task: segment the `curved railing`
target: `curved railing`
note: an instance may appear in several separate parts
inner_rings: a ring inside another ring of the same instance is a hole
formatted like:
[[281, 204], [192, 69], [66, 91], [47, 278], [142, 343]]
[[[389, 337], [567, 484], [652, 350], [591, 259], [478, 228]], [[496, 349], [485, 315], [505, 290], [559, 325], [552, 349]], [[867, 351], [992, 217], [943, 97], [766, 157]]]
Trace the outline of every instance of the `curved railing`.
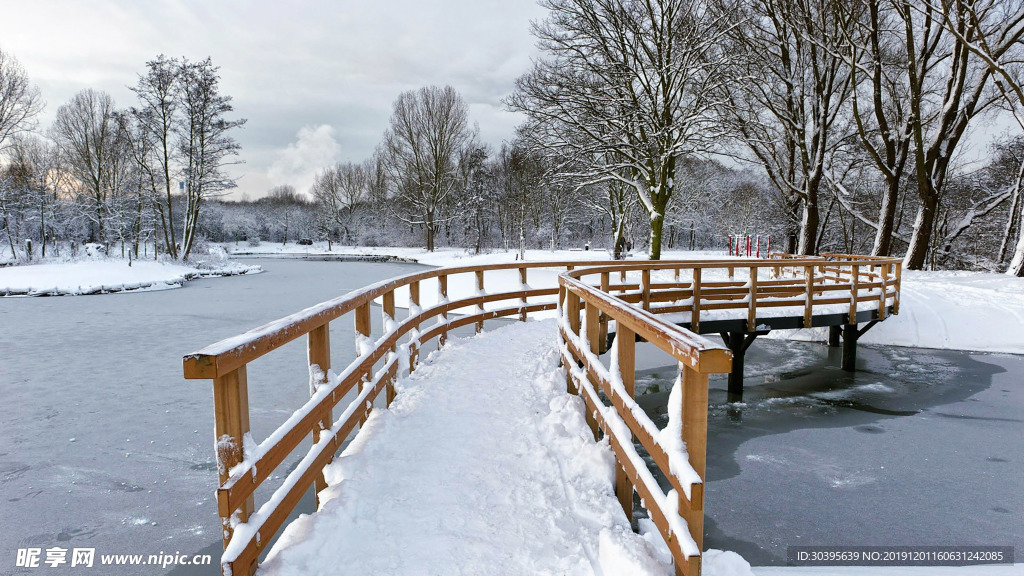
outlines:
[[[861, 302], [876, 302], [882, 320], [890, 300], [898, 307], [899, 269], [895, 260], [796, 258], [783, 261], [755, 260], [624, 262], [538, 262], [432, 269], [377, 283], [217, 343], [183, 358], [186, 379], [213, 379], [217, 462], [220, 481], [216, 495], [225, 548], [221, 563], [224, 573], [249, 574], [255, 572], [259, 556], [309, 488], [324, 489], [323, 469], [368, 415], [382, 390], [389, 406], [395, 394], [393, 385], [400, 372], [416, 370], [418, 349], [436, 337], [442, 346], [450, 330], [473, 324], [479, 332], [486, 320], [512, 316], [524, 321], [529, 314], [560, 308], [560, 330], [571, 391], [581, 394], [596, 432], [600, 427], [608, 433], [620, 467], [618, 489], [623, 506], [629, 513], [635, 488], [684, 572], [699, 566], [703, 511], [703, 485], [707, 408], [707, 374], [729, 371], [729, 351], [697, 335], [701, 317], [720, 310], [746, 317], [751, 330], [757, 326], [759, 309], [800, 305], [810, 326], [816, 307], [848, 302], [855, 323]], [[304, 335], [307, 339], [311, 399], [259, 444], [250, 437], [246, 367], [250, 362]], [[637, 338], [651, 342], [679, 361], [683, 400], [670, 425], [679, 427], [678, 442], [661, 440], [662, 434], [636, 406], [633, 396], [633, 347]], [[351, 313], [355, 325], [357, 358], [337, 374], [331, 371], [329, 324]], [[309, 435], [314, 444], [266, 502], [256, 509], [253, 494]], [[663, 494], [632, 445], [635, 435], [673, 487], [676, 496]], [[528, 283], [529, 271], [559, 271], [558, 286], [533, 288]], [[474, 290], [464, 297], [449, 299], [449, 281], [469, 277]], [[616, 347], [611, 366], [604, 367], [599, 357], [607, 348], [610, 326], [614, 327]], [[508, 289], [486, 291], [488, 281], [517, 270], [518, 282], [499, 279]], [[425, 283], [437, 287], [437, 303], [425, 308], [420, 292]], [[372, 335], [371, 308], [379, 304], [383, 318], [381, 334]], [[408, 298], [408, 313], [400, 320], [396, 314], [398, 298]], [[348, 397], [349, 401], [337, 418], [333, 410]], [[689, 312], [687, 319], [655, 315]], [[771, 279], [758, 280], [762, 269], [770, 270]], [[605, 406], [598, 390], [612, 403]], [[847, 291], [845, 301], [835, 294]]]

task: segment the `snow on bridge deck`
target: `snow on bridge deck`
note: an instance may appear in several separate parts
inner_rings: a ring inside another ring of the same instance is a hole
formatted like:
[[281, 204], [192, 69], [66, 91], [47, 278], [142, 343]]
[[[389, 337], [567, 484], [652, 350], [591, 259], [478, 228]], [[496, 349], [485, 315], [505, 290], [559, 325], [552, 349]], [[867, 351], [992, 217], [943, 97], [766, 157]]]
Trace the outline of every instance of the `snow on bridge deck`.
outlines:
[[567, 393], [564, 375], [557, 367], [557, 328], [554, 320], [514, 324], [464, 340], [455, 339], [395, 385], [400, 391], [391, 408], [374, 410], [359, 436], [325, 472], [330, 487], [321, 493], [323, 502], [318, 513], [300, 518], [288, 526], [259, 571], [266, 575], [368, 574], [670, 574], [671, 566], [645, 538], [633, 532], [614, 495], [614, 457], [606, 443], [596, 443], [584, 420], [581, 400]]

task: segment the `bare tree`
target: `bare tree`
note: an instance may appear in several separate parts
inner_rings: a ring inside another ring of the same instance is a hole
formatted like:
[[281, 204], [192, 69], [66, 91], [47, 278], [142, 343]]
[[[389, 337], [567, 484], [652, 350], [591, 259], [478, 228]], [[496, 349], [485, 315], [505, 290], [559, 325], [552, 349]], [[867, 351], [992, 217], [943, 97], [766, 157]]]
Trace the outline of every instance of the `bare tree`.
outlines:
[[151, 192], [163, 231], [164, 244], [172, 258], [177, 259], [179, 254], [176, 235], [172, 193], [173, 187], [172, 175], [173, 165], [179, 151], [175, 146], [174, 128], [179, 104], [178, 94], [181, 88], [181, 61], [160, 54], [157, 58], [146, 63], [147, 72], [139, 77], [136, 85], [131, 88], [138, 98], [140, 105], [131, 109], [131, 114], [137, 126], [137, 138], [133, 139], [137, 164], [146, 176], [145, 182]]
[[909, 39], [903, 37], [899, 19], [889, 0], [861, 0], [848, 6], [855, 11], [867, 10], [863, 18], [850, 18], [854, 25], [848, 32], [849, 49], [846, 53], [849, 60], [852, 112], [861, 146], [884, 180], [876, 223], [870, 223], [876, 232], [871, 253], [877, 256], [891, 255], [897, 207], [911, 145], [912, 117], [909, 113], [909, 89], [905, 72], [909, 50], [927, 60], [938, 46], [933, 34], [928, 33]]
[[117, 118], [114, 102], [110, 95], [104, 92], [87, 89], [75, 95], [69, 102], [58, 109], [51, 131], [53, 139], [66, 161], [66, 167], [78, 183], [80, 191], [88, 200], [85, 204], [84, 214], [93, 226], [91, 232], [91, 241], [108, 242], [108, 219], [112, 216], [111, 203], [112, 196], [119, 191], [126, 163], [125, 138]]
[[473, 134], [468, 125], [468, 107], [463, 98], [450, 86], [442, 88], [431, 86], [400, 94], [394, 103], [389, 129], [385, 133], [380, 155], [398, 201], [392, 211], [406, 223], [422, 226], [425, 232], [426, 248], [431, 251], [435, 250], [435, 238], [440, 226], [451, 218], [449, 202], [459, 188], [458, 160], [462, 149], [472, 140]]
[[849, 68], [843, 55], [843, 42], [858, 13], [841, 9], [841, 0], [754, 0], [738, 7], [735, 18], [744, 20], [748, 25], [732, 29], [728, 43], [731, 52], [741, 54], [745, 71], [742, 80], [731, 86], [721, 112], [755, 160], [765, 168], [769, 178], [783, 199], [795, 224], [799, 211], [799, 245], [787, 248], [803, 254], [816, 254], [820, 219], [818, 201], [829, 155], [838, 137], [836, 133], [845, 117], [841, 113], [850, 91]]
[[541, 135], [538, 139], [565, 156], [580, 158], [584, 183], [591, 184], [615, 180], [632, 189], [650, 217], [650, 258], [660, 258], [665, 210], [672, 195], [677, 158], [709, 148], [720, 134], [714, 121], [715, 96], [729, 76], [728, 57], [719, 48], [718, 38], [729, 25], [703, 0], [658, 0], [621, 2], [617, 0], [541, 0], [550, 15], [532, 28], [544, 57], [535, 61], [532, 71], [517, 80], [516, 92], [506, 102], [511, 109], [527, 113]]
[[339, 163], [316, 174], [311, 191], [318, 208], [323, 211], [327, 221], [336, 226], [340, 226], [343, 234], [341, 241], [352, 242], [355, 236], [353, 226], [357, 209], [369, 202], [373, 161], [369, 160], [361, 164], [355, 164], [351, 162]]
[[[912, 155], [919, 205], [909, 249], [904, 261], [908, 269], [923, 269], [930, 250], [945, 181], [955, 154], [972, 119], [996, 100], [986, 92], [990, 81], [1000, 68], [992, 65], [1016, 51], [1024, 31], [1024, 11], [1017, 0], [944, 0], [941, 4], [891, 0], [900, 19], [908, 51], [907, 72], [911, 121]], [[930, 38], [942, 48], [930, 53], [920, 54], [915, 50], [918, 37]], [[940, 88], [931, 96], [927, 90], [933, 78]], [[988, 57], [981, 56], [977, 49], [983, 38]], [[933, 113], [936, 120], [928, 121]]]
[[44, 105], [38, 88], [30, 82], [26, 72], [15, 57], [0, 49], [0, 151], [4, 150], [5, 144], [9, 138], [33, 130], [35, 126], [34, 118], [42, 109]]
[[179, 150], [184, 165], [182, 175], [185, 183], [186, 205], [185, 221], [182, 236], [183, 242], [180, 256], [184, 259], [188, 258], [194, 244], [201, 206], [205, 200], [222, 194], [236, 186], [235, 182], [224, 170], [226, 166], [242, 162], [231, 159], [239, 154], [240, 146], [230, 132], [244, 125], [245, 119], [229, 120], [226, 116], [233, 111], [232, 98], [220, 93], [220, 78], [217, 69], [208, 58], [200, 62], [183, 62], [180, 69], [181, 87], [178, 93], [178, 105], [181, 111], [181, 117], [176, 128]]

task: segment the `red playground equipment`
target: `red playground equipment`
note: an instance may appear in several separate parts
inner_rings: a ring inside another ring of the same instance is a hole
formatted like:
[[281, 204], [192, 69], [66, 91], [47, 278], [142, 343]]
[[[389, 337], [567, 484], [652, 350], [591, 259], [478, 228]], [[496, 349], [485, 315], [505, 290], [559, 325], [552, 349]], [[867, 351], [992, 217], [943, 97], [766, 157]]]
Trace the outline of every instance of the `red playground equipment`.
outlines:
[[771, 253], [771, 235], [766, 236], [766, 247], [763, 257], [761, 249], [762, 243], [761, 235], [746, 235], [732, 234], [728, 236], [728, 255], [731, 256], [751, 258], [769, 258]]

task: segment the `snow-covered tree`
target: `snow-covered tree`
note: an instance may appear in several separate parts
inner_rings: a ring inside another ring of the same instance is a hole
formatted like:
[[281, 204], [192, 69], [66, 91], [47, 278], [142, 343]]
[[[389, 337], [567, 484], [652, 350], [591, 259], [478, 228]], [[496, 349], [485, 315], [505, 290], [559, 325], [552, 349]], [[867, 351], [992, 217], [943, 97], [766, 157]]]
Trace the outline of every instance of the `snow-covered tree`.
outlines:
[[632, 189], [650, 217], [650, 257], [660, 258], [665, 210], [672, 195], [677, 158], [710, 148], [720, 135], [713, 112], [717, 95], [730, 76], [729, 55], [720, 50], [720, 36], [731, 25], [705, 0], [661, 0], [621, 2], [617, 0], [540, 0], [549, 13], [546, 19], [532, 27], [542, 54], [531, 71], [517, 80], [515, 93], [506, 101], [511, 109], [526, 113], [538, 134], [537, 140], [560, 150], [560, 155], [580, 158], [586, 184], [595, 184], [615, 180]]
[[453, 215], [451, 202], [459, 189], [460, 183], [458, 163], [462, 150], [474, 138], [468, 122], [468, 107], [464, 99], [451, 87], [428, 86], [415, 91], [404, 92], [395, 100], [389, 127], [384, 136], [380, 154], [394, 197], [392, 212], [405, 223], [423, 227], [427, 250], [434, 251], [435, 239], [441, 225], [449, 222]]
[[240, 146], [233, 136], [231, 131], [244, 125], [246, 119], [230, 119], [226, 117], [233, 111], [232, 98], [221, 93], [219, 70], [209, 58], [199, 62], [182, 62], [180, 69], [180, 88], [176, 94], [181, 115], [176, 127], [179, 151], [183, 165], [181, 173], [185, 185], [186, 209], [180, 256], [187, 260], [195, 241], [200, 212], [203, 202], [236, 187], [236, 182], [224, 171], [228, 165], [240, 163], [235, 158], [239, 154]]

